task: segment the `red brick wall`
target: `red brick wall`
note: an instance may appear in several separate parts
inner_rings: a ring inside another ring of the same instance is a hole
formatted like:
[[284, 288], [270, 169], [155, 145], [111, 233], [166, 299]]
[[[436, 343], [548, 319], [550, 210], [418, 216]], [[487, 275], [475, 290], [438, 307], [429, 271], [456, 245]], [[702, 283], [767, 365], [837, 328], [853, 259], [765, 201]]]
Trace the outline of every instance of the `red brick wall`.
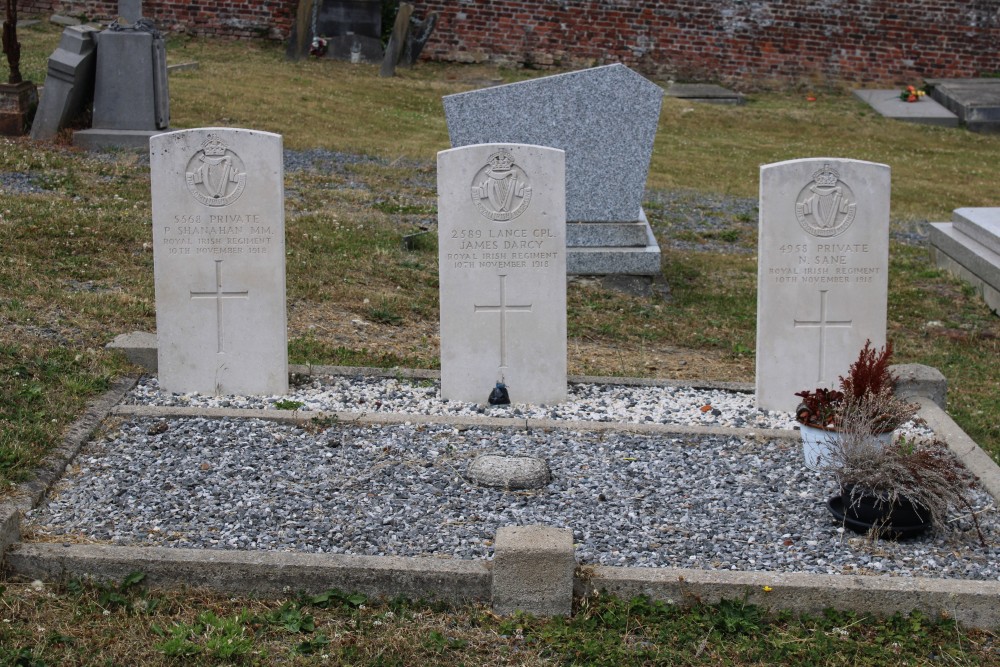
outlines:
[[[925, 77], [961, 77], [1000, 71], [1000, 0], [411, 0], [418, 18], [433, 10], [440, 13], [439, 25], [423, 53], [423, 58], [468, 62], [503, 62], [540, 67], [572, 67], [621, 62], [641, 71], [688, 80], [718, 80], [747, 88], [799, 82], [819, 86], [840, 81], [899, 83]], [[282, 40], [288, 33], [298, 0], [189, 2], [145, 0], [145, 13], [166, 30], [241, 38], [266, 37]], [[117, 3], [104, 0], [19, 0], [22, 16], [53, 11], [105, 20], [113, 16]]]
[[960, 77], [1000, 71], [1000, 0], [508, 0], [476, 3], [468, 0], [414, 0], [418, 16], [432, 10], [440, 13], [438, 28], [424, 52], [424, 58], [472, 61], [500, 59], [538, 66], [573, 66], [622, 62], [642, 71], [691, 80], [720, 80], [752, 87], [775, 81], [817, 84], [842, 80], [860, 82], [910, 82], [921, 76]]

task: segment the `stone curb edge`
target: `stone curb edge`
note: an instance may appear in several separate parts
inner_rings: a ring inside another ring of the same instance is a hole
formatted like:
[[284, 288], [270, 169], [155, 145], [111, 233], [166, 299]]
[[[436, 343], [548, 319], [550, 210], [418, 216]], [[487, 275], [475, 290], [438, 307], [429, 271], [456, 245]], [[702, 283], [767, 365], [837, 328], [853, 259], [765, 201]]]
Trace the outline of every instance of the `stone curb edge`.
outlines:
[[738, 428], [665, 424], [584, 421], [441, 415], [424, 415], [404, 413], [370, 413], [250, 409], [131, 405], [123, 405], [112, 408], [111, 415], [156, 418], [196, 417], [257, 419], [303, 425], [315, 420], [335, 419], [338, 424], [347, 425], [444, 424], [469, 427], [502, 427], [526, 430], [536, 429], [584, 431], [619, 431], [659, 435], [710, 435], [765, 439], [799, 439], [799, 432], [795, 430]]
[[[304, 592], [314, 594], [333, 588], [364, 594], [374, 600], [402, 596], [415, 600], [435, 600], [456, 604], [492, 602], [493, 563], [418, 557], [351, 556], [273, 552], [255, 552], [43, 543], [15, 544], [8, 555], [9, 569], [19, 577], [52, 581], [77, 577], [119, 582], [135, 570], [146, 574], [145, 584], [156, 587], [205, 589], [213, 592], [275, 598]], [[596, 566], [575, 566], [572, 592], [579, 600], [608, 593], [624, 599], [640, 596], [673, 604], [715, 603], [723, 599], [743, 600], [771, 611], [784, 610], [802, 614], [817, 614], [828, 608], [882, 616], [918, 610], [930, 617], [948, 617], [970, 627], [990, 629], [1000, 626], [1000, 582], [873, 576], [691, 570], [675, 568], [631, 568]]]

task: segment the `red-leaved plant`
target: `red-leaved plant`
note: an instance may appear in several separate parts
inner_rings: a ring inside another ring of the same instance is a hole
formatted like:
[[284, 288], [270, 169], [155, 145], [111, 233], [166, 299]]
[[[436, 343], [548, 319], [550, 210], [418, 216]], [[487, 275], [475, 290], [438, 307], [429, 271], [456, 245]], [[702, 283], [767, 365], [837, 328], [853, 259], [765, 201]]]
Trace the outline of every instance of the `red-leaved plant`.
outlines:
[[874, 434], [892, 431], [911, 418], [916, 410], [916, 406], [896, 398], [894, 392], [896, 379], [889, 370], [893, 349], [890, 341], [880, 350], [872, 346], [871, 341], [867, 340], [856, 361], [852, 363], [846, 376], [839, 376], [839, 390], [820, 388], [798, 392], [794, 395], [803, 399], [796, 411], [796, 419], [804, 425], [830, 430], [838, 430], [849, 413], [859, 412], [868, 417], [865, 421], [875, 429]]

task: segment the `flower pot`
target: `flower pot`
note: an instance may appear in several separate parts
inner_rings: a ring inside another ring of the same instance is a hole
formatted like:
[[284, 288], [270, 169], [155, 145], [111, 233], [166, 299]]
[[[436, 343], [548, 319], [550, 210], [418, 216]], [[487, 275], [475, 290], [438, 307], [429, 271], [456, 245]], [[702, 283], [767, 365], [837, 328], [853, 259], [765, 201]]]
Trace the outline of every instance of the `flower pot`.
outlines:
[[[802, 439], [805, 466], [811, 470], [820, 470], [829, 460], [831, 449], [838, 444], [843, 435], [837, 431], [824, 429], [800, 424], [800, 431]], [[891, 444], [893, 432], [889, 431], [876, 436], [877, 442], [884, 446]]]
[[851, 485], [842, 488], [842, 494], [831, 498], [828, 502], [828, 507], [834, 517], [843, 522], [845, 526], [857, 533], [867, 534], [874, 528], [878, 536], [896, 539], [903, 539], [921, 534], [931, 526], [931, 520], [929, 511], [902, 496], [890, 504], [885, 497], [873, 492], [864, 492], [852, 495]]

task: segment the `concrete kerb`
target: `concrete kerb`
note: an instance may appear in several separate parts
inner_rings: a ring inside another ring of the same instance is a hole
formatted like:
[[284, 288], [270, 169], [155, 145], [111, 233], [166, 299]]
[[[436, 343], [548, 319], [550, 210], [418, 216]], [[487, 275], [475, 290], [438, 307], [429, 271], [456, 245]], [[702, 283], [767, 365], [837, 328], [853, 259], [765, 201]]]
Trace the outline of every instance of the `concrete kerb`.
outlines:
[[817, 614], [828, 608], [881, 616], [918, 610], [932, 618], [946, 616], [971, 627], [990, 629], [1000, 626], [1000, 582], [933, 579], [921, 577], [899, 578], [872, 576], [694, 570], [671, 568], [625, 568], [597, 566], [578, 568], [575, 591], [577, 597], [611, 594], [624, 599], [640, 596], [676, 604], [715, 603], [722, 599], [739, 599], [772, 611], [783, 610], [803, 614]]
[[185, 549], [165, 547], [129, 547], [89, 544], [25, 543], [14, 547], [7, 556], [10, 569], [22, 577], [49, 581], [70, 578], [88, 577], [102, 581], [122, 581], [130, 572], [141, 571], [146, 574], [145, 584], [161, 587], [191, 587], [221, 592], [274, 598], [302, 592], [315, 594], [334, 588], [375, 598], [402, 596], [415, 600], [436, 600], [455, 604], [490, 601], [491, 568], [490, 562], [426, 557], [355, 556], [282, 552]]
[[[281, 596], [293, 591], [320, 591], [332, 587], [378, 597], [406, 596], [415, 599], [436, 599], [453, 603], [490, 601], [494, 564], [484, 561], [467, 561], [433, 558], [346, 556], [268, 552], [215, 551], [150, 547], [22, 543], [13, 545], [7, 557], [9, 571], [18, 576], [45, 579], [74, 576], [119, 580], [137, 569], [147, 573], [148, 584], [169, 587], [195, 586], [231, 594]], [[575, 566], [573, 591], [578, 597], [608, 593], [623, 597], [642, 595], [679, 604], [737, 598], [773, 610], [815, 613], [829, 607], [861, 613], [889, 614], [917, 609], [929, 615], [946, 615], [971, 627], [994, 628], [1000, 625], [1000, 582], [789, 573], [709, 571], [668, 568], [630, 568], [595, 566]], [[68, 451], [62, 451], [44, 468], [48, 481], [37, 480], [18, 502], [35, 505], [105, 415], [114, 414], [250, 416], [254, 412], [299, 423], [319, 415], [292, 411], [202, 410], [187, 408], [114, 407], [135, 380], [129, 378], [101, 397], [71, 430], [77, 444]], [[1000, 498], [1000, 469], [931, 398], [916, 396], [922, 418], [952, 448], [995, 498]], [[677, 428], [656, 424], [629, 425], [541, 420], [437, 417], [435, 423], [533, 428], [608, 429], [624, 427], [645, 432], [677, 433]], [[364, 415], [336, 413], [340, 422], [382, 424], [424, 421], [412, 415]], [[18, 540], [16, 520], [21, 504], [12, 512], [0, 513], [2, 546]], [[797, 438], [796, 432], [741, 429], [741, 436]], [[738, 435], [737, 429], [687, 429], [694, 433]], [[400, 377], [433, 377], [433, 372], [390, 371]], [[568, 566], [575, 563], [571, 544], [565, 548]], [[331, 367], [311, 368], [308, 372], [327, 375]], [[528, 598], [522, 608], [531, 608], [533, 601]], [[382, 368], [369, 374], [387, 374]]]

